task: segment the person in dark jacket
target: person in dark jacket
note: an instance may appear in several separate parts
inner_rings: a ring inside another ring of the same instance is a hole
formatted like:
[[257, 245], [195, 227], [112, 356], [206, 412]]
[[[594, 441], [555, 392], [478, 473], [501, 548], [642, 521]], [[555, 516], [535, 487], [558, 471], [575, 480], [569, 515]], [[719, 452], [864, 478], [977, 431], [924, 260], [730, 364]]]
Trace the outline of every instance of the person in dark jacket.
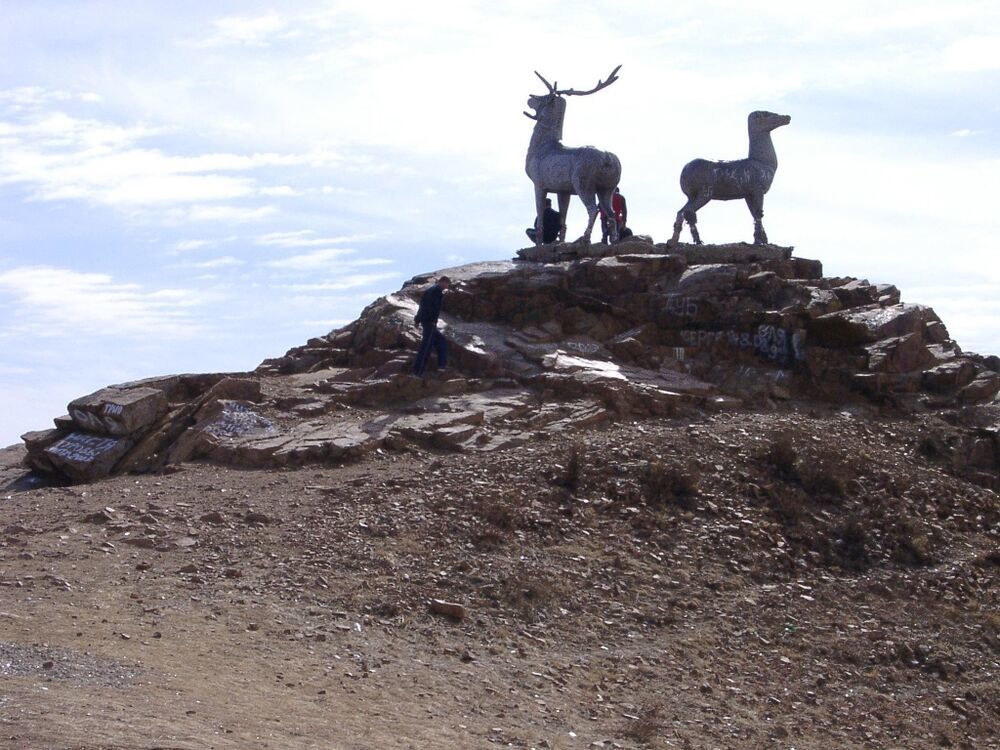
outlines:
[[[559, 214], [556, 210], [552, 208], [552, 203], [550, 198], [545, 198], [545, 207], [542, 217], [542, 240], [545, 245], [557, 241], [561, 227], [561, 219]], [[532, 242], [536, 242], [537, 234], [535, 227], [526, 228], [526, 234]]]
[[418, 376], [423, 376], [432, 348], [436, 350], [439, 370], [444, 370], [447, 365], [447, 343], [445, 338], [436, 328], [442, 305], [444, 292], [450, 287], [450, 279], [446, 276], [440, 276], [436, 283], [426, 290], [422, 295], [417, 314], [414, 319], [414, 323], [422, 328], [422, 340], [413, 367], [413, 375]]

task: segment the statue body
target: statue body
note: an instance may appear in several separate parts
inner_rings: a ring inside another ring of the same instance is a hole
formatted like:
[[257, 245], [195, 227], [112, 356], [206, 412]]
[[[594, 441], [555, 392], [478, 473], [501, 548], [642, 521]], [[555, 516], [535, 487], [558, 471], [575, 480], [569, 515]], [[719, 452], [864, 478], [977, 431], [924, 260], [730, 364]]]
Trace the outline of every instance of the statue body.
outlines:
[[757, 110], [748, 116], [749, 152], [747, 159], [731, 161], [714, 161], [696, 159], [686, 164], [681, 173], [680, 186], [688, 201], [677, 213], [670, 244], [678, 243], [683, 221], [687, 220], [695, 244], [701, 244], [695, 212], [712, 200], [744, 199], [754, 219], [754, 244], [764, 244], [768, 242], [762, 223], [764, 196], [771, 186], [777, 167], [777, 160], [771, 136], [771, 131], [790, 122], [790, 116]]
[[566, 147], [561, 143], [566, 104], [565, 95], [584, 95], [592, 93], [616, 81], [617, 67], [608, 79], [590, 91], [580, 92], [571, 89], [560, 91], [535, 72], [549, 89], [548, 95], [530, 95], [527, 104], [536, 114], [524, 113], [535, 122], [526, 158], [525, 169], [534, 186], [536, 208], [536, 244], [542, 242], [541, 221], [546, 196], [550, 193], [557, 193], [561, 226], [558, 240], [565, 241], [566, 217], [571, 195], [578, 195], [588, 211], [588, 225], [581, 240], [588, 242], [600, 208], [604, 213], [613, 240], [617, 239], [617, 226], [613, 218], [611, 199], [620, 179], [621, 165], [617, 155], [590, 146]]

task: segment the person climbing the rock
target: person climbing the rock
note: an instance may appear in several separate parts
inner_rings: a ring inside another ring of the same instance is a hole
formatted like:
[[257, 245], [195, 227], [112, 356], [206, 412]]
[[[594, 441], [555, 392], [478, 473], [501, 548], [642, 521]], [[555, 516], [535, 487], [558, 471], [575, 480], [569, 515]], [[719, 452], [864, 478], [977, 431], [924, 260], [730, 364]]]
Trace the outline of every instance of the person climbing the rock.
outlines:
[[[561, 221], [559, 213], [552, 206], [551, 198], [546, 198], [543, 216], [542, 238], [545, 245], [556, 241], [558, 237], [561, 227]], [[527, 235], [532, 242], [536, 242], [537, 232], [535, 227], [530, 227], [525, 230]]]
[[[624, 196], [620, 191], [618, 187], [616, 187], [612, 196], [612, 208], [617, 226], [619, 239], [623, 239], [632, 235], [632, 231], [627, 228], [627, 204]], [[602, 227], [602, 242], [608, 243], [608, 232], [603, 211], [601, 211]]]
[[439, 371], [447, 369], [447, 342], [443, 335], [436, 329], [442, 305], [444, 292], [450, 287], [451, 282], [449, 277], [442, 275], [435, 284], [428, 288], [422, 295], [417, 314], [414, 319], [414, 324], [421, 327], [422, 335], [421, 343], [417, 353], [412, 372], [414, 376], [423, 377], [432, 347], [436, 350]]

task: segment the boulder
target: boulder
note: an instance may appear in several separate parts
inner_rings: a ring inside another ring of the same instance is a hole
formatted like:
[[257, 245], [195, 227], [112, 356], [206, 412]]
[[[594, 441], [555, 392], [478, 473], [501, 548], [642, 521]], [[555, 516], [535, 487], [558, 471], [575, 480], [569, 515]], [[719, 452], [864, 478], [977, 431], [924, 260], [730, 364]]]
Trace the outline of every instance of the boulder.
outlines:
[[936, 393], [952, 392], [969, 384], [975, 377], [978, 371], [975, 365], [970, 360], [952, 360], [925, 370], [922, 375], [923, 388]]
[[924, 369], [934, 362], [934, 357], [927, 349], [918, 333], [911, 333], [903, 336], [888, 338], [866, 347], [869, 356], [868, 369], [874, 371], [881, 371], [893, 373], [906, 373]]
[[711, 264], [691, 266], [683, 273], [677, 284], [678, 291], [686, 295], [703, 295], [709, 293], [714, 294], [730, 292], [735, 288], [738, 272], [738, 267], [732, 264]]
[[126, 437], [118, 437], [88, 433], [77, 431], [63, 437], [44, 449], [44, 455], [54, 468], [71, 479], [78, 481], [92, 481], [109, 475], [117, 463], [133, 445], [133, 441]]
[[21, 437], [25, 444], [26, 454], [24, 459], [27, 466], [47, 474], [55, 471], [55, 467], [44, 451], [67, 434], [65, 430], [58, 428], [25, 433]]
[[1000, 375], [989, 371], [983, 371], [974, 380], [963, 388], [960, 392], [960, 400], [966, 404], [986, 402], [994, 398], [1000, 390]]
[[892, 337], [899, 337], [914, 333], [922, 334], [926, 323], [936, 321], [937, 317], [930, 308], [920, 305], [904, 303], [887, 307], [872, 305], [858, 309], [847, 309], [822, 315], [809, 321], [807, 327], [812, 341], [825, 346], [847, 347], [865, 344]]
[[92, 433], [115, 436], [131, 435], [150, 426], [166, 412], [168, 404], [166, 396], [163, 390], [141, 386], [132, 388], [109, 387], [72, 401], [69, 405], [68, 410], [77, 428]]
[[756, 245], [745, 243], [736, 243], [720, 245], [696, 245], [680, 243], [674, 245], [664, 244], [655, 246], [661, 252], [669, 252], [685, 258], [689, 264], [723, 264], [738, 263], [743, 264], [766, 260], [782, 261], [791, 258], [792, 248], [769, 245]]

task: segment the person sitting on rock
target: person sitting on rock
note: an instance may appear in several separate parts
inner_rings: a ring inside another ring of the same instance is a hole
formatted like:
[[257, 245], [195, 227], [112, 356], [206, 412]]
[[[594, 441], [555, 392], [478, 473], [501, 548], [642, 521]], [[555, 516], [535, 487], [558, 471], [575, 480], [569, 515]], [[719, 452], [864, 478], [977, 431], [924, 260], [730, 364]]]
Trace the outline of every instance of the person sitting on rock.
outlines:
[[[612, 199], [612, 209], [618, 230], [618, 235], [620, 240], [632, 236], [632, 231], [627, 228], [627, 204], [624, 195], [620, 193], [619, 187], [615, 187]], [[603, 210], [601, 212], [602, 238], [602, 242], [607, 244], [609, 237]]]
[[[545, 208], [542, 216], [543, 226], [542, 232], [543, 244], [550, 244], [557, 240], [561, 227], [561, 221], [559, 213], [552, 208], [552, 203], [550, 198], [545, 198]], [[534, 243], [536, 242], [537, 232], [535, 227], [526, 228], [526, 233], [530, 240]]]
[[414, 319], [414, 323], [422, 328], [422, 340], [413, 367], [413, 376], [423, 377], [432, 347], [436, 350], [439, 371], [447, 368], [447, 342], [443, 335], [436, 329], [442, 305], [444, 292], [450, 287], [450, 278], [443, 275], [429, 288], [422, 295], [417, 314]]

